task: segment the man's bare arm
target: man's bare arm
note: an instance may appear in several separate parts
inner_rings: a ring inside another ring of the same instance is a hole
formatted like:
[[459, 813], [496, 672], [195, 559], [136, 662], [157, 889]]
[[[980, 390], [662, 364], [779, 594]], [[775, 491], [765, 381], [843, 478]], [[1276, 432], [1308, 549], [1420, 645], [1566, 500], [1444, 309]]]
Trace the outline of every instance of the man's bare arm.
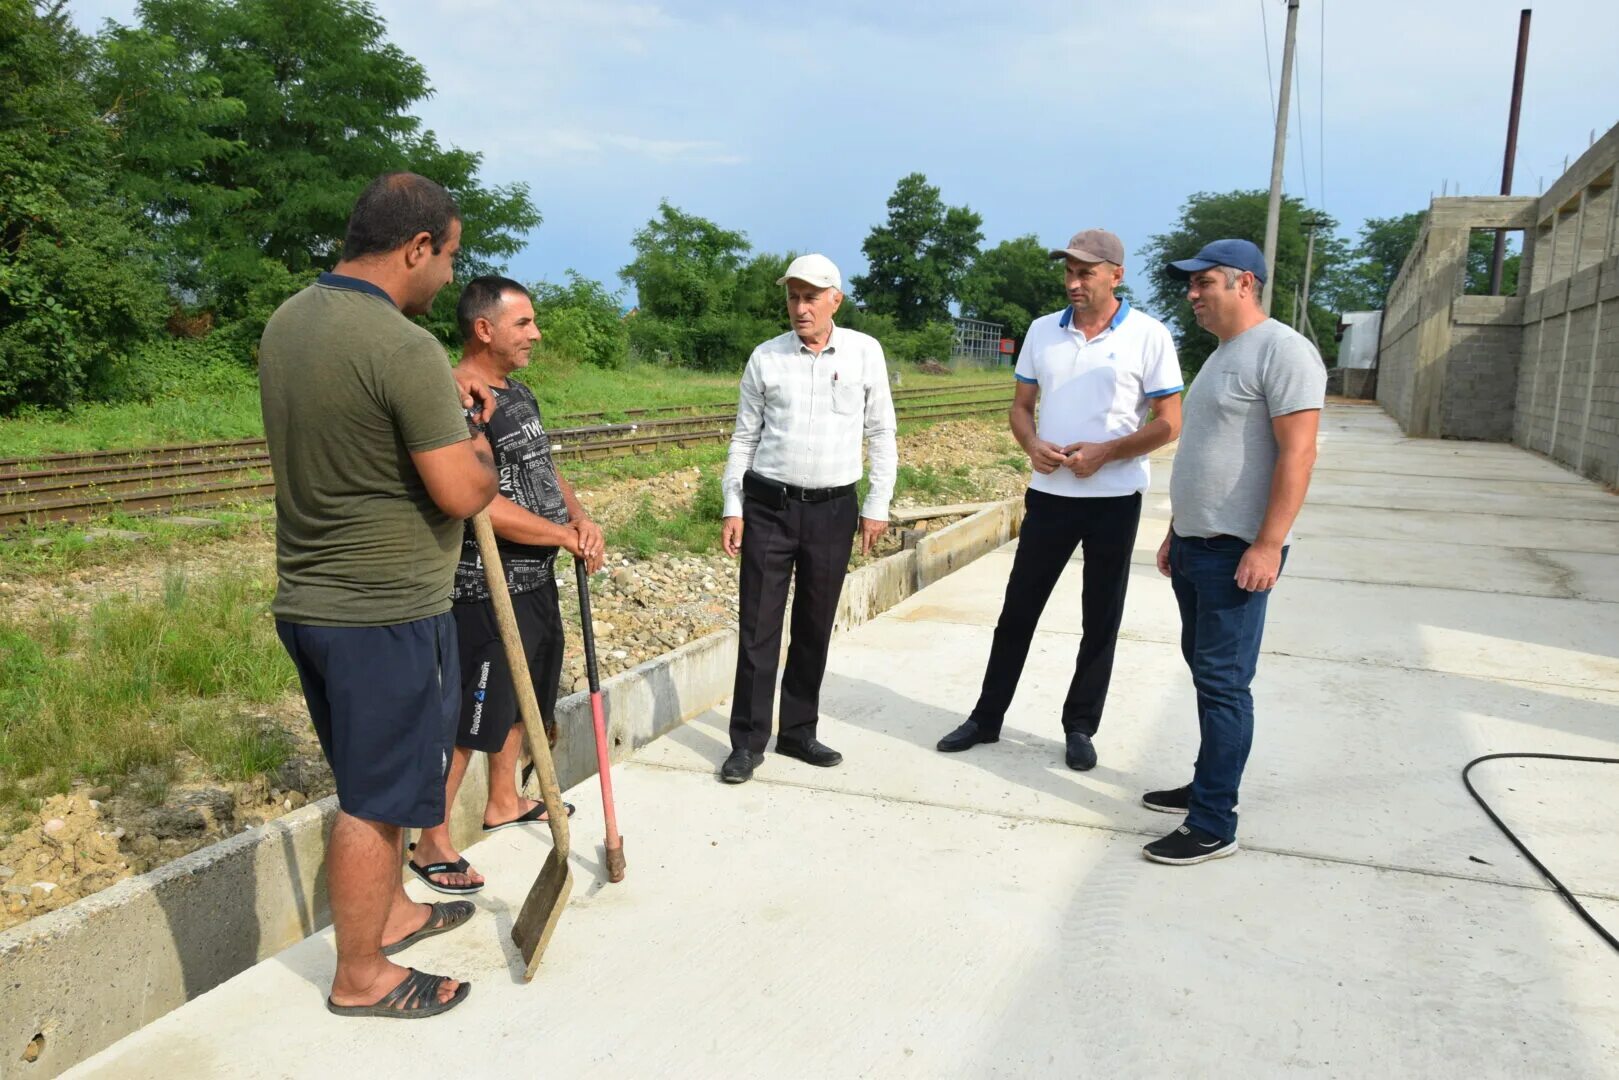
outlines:
[[489, 505], [498, 493], [498, 480], [492, 451], [485, 436], [478, 434], [469, 439], [431, 450], [411, 453], [411, 458], [433, 502], [450, 518], [469, 519]]
[[1280, 573], [1281, 548], [1304, 502], [1317, 453], [1316, 444], [1321, 410], [1308, 409], [1273, 418], [1272, 424], [1278, 447], [1266, 511], [1257, 537], [1239, 563], [1236, 578], [1239, 587], [1252, 591], [1263, 591], [1273, 587]]

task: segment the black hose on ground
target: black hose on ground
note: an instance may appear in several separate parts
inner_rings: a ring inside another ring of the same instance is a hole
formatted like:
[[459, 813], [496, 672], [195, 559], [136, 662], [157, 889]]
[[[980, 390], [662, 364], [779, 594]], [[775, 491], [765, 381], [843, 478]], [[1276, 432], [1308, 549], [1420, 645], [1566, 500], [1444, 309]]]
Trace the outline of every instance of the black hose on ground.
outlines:
[[1524, 856], [1551, 884], [1580, 917], [1615, 950], [1619, 952], [1619, 940], [1596, 920], [1573, 894], [1530, 850], [1502, 820], [1476, 790], [1469, 779], [1469, 772], [1477, 765], [1486, 761], [1504, 759], [1538, 759], [1619, 765], [1619, 758], [1610, 758], [1542, 753], [1496, 753], [1481, 756], [1468, 763], [1462, 771], [1462, 780], [1469, 793], [1492, 821]]

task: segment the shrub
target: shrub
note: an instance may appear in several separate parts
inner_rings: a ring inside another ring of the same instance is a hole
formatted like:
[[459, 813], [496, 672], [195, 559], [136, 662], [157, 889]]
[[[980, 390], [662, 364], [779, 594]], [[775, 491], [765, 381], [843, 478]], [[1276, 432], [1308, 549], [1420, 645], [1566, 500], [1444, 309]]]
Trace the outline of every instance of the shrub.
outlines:
[[622, 367], [629, 357], [630, 334], [620, 313], [623, 294], [608, 291], [604, 285], [568, 270], [566, 284], [539, 283], [531, 287], [539, 325], [543, 335], [542, 348], [555, 357], [612, 368]]

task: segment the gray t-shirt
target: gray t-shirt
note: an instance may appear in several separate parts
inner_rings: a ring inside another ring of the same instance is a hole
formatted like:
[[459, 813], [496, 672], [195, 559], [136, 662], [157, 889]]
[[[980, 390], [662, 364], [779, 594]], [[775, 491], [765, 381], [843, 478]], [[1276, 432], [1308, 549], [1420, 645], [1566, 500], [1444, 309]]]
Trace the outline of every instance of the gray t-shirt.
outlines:
[[1305, 337], [1272, 318], [1221, 344], [1208, 358], [1185, 396], [1183, 427], [1173, 465], [1170, 488], [1174, 531], [1182, 537], [1238, 536], [1252, 544], [1259, 532], [1267, 508], [1277, 450], [1271, 418], [1299, 411], [1323, 409], [1327, 373], [1318, 353]]

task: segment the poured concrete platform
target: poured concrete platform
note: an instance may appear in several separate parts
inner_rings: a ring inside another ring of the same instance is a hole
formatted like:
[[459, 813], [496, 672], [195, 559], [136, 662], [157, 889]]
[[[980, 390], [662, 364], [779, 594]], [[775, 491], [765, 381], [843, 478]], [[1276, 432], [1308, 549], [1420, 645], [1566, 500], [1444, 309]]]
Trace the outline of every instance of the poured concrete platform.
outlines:
[[[1271, 612], [1256, 690], [1259, 730], [1243, 791], [1242, 854], [1210, 865], [1172, 869], [1144, 862], [1138, 847], [1176, 822], [1139, 806], [1140, 791], [1185, 782], [1196, 750], [1192, 690], [1177, 651], [1174, 600], [1150, 563], [1168, 517], [1162, 496], [1149, 495], [1097, 769], [1082, 775], [1063, 768], [1058, 713], [1077, 643], [1078, 572], [1067, 574], [1048, 608], [1002, 742], [949, 757], [931, 747], [972, 706], [1012, 549], [983, 558], [836, 641], [824, 692], [821, 737], [847, 754], [844, 767], [823, 771], [771, 754], [751, 785], [724, 787], [713, 776], [728, 747], [722, 707], [649, 746], [615, 774], [630, 870], [625, 883], [606, 885], [597, 847], [575, 854], [580, 885], [535, 982], [525, 985], [507, 937], [512, 915], [545, 851], [547, 834], [503, 832], [468, 852], [490, 880], [473, 925], [416, 947], [400, 959], [474, 981], [465, 1006], [421, 1025], [335, 1019], [321, 1008], [333, 962], [329, 931], [292, 948], [181, 1008], [69, 1073], [81, 1077], [531, 1076], [610, 1077], [1091, 1077], [1226, 1076], [1619, 1077], [1619, 957], [1584, 926], [1472, 804], [1458, 778], [1468, 759], [1500, 750], [1619, 756], [1619, 501], [1550, 463], [1504, 446], [1409, 441], [1377, 410], [1343, 407], [1326, 415], [1321, 469]], [[1619, 930], [1619, 766], [1492, 761], [1473, 772], [1482, 791], [1608, 927]], [[600, 806], [590, 782], [574, 790], [576, 839], [600, 838]]]

